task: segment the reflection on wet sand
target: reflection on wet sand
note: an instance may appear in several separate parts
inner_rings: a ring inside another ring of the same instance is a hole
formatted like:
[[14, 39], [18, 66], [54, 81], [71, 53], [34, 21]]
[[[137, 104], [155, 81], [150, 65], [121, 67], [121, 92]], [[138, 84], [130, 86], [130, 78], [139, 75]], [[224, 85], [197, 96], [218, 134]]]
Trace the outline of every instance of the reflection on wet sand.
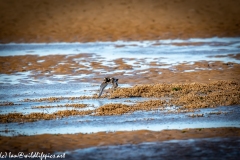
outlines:
[[[91, 147], [98, 145], [133, 144], [137, 143], [177, 139], [182, 139], [178, 135], [192, 130], [187, 128], [200, 128], [189, 134], [185, 134], [185, 138], [202, 138], [218, 136], [223, 137], [230, 136], [239, 136], [237, 128], [230, 127], [239, 127], [239, 118], [240, 86], [239, 82], [240, 70], [239, 51], [237, 38], [233, 38], [234, 43], [226, 43], [226, 38], [212, 38], [218, 42], [208, 43], [209, 39], [205, 39], [200, 43], [201, 39], [195, 40], [179, 40], [155, 42], [143, 42], [139, 43], [125, 42], [116, 42], [76, 44], [12, 44], [0, 45], [3, 54], [0, 58], [1, 66], [0, 91], [0, 133], [2, 141], [9, 140], [7, 136], [14, 136], [12, 141], [2, 150], [14, 151], [19, 149], [12, 142], [19, 142], [18, 137], [30, 140], [34, 136], [40, 139], [49, 139], [49, 143], [44, 146], [37, 146], [38, 142], [31, 140], [35, 150], [55, 152]], [[98, 99], [99, 86], [103, 78], [108, 76], [119, 78], [119, 87], [112, 92], [109, 86], [104, 90], [104, 94]], [[69, 138], [79, 143], [80, 138], [82, 146], [71, 144], [64, 147], [60, 145], [69, 143]], [[30, 151], [29, 144], [20, 143], [20, 148], [26, 151]], [[202, 137], [197, 136], [204, 127], [204, 131]], [[79, 138], [80, 133], [87, 133], [85, 137]], [[57, 137], [63, 144], [54, 143]], [[116, 135], [110, 140], [109, 136], [112, 132]], [[165, 129], [173, 129], [169, 133], [165, 133]], [[158, 139], [161, 135], [165, 134], [165, 139]], [[150, 134], [153, 139], [148, 139], [146, 134]], [[115, 45], [123, 43], [120, 47]], [[221, 129], [218, 127], [229, 127]], [[105, 137], [109, 142], [104, 141]], [[163, 131], [158, 135], [158, 131]]]

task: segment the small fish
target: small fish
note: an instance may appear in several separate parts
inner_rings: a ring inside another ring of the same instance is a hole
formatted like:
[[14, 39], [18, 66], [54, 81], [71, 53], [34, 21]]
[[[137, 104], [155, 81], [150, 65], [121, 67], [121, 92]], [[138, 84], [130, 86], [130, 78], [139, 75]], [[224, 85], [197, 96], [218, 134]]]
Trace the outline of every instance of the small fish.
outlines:
[[100, 86], [100, 90], [98, 98], [99, 97], [101, 96], [103, 91], [110, 82], [112, 84], [112, 88], [113, 90], [118, 87], [118, 79], [114, 78], [111, 78], [107, 77], [105, 78], [104, 79], [104, 80]]

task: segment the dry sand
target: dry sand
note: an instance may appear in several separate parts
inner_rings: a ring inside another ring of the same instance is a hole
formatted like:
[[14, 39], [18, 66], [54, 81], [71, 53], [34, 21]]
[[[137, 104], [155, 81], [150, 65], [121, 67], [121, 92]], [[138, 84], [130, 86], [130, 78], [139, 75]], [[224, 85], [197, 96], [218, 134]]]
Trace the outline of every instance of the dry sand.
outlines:
[[115, 1], [109, 0], [96, 0], [92, 1], [76, 0], [65, 1], [63, 0], [43, 0], [39, 1], [25, 0], [17, 0], [19, 1], [10, 0], [6, 1], [2, 0], [0, 3], [0, 43], [17, 42], [49, 42], [58, 41], [71, 42], [102, 41], [129, 40], [140, 40], [176, 38], [182, 38], [224, 36], [230, 37], [235, 36], [240, 36], [240, 1], [236, 0], [203, 0], [199, 1], [195, 0], [163, 0], [159, 1], [153, 0], [132, 0], [134, 1], [122, 0]]

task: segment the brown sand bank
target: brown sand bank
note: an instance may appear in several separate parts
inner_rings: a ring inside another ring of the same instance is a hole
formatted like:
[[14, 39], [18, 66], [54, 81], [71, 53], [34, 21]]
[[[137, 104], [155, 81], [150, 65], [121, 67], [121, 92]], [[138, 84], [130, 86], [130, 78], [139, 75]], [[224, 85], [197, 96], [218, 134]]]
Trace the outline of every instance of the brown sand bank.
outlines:
[[189, 0], [163, 0], [159, 1], [153, 0], [132, 0], [134, 1], [122, 0], [115, 1], [109, 0], [98, 0], [94, 1], [74, 0], [67, 1], [61, 0], [43, 0], [39, 1], [25, 0], [2, 0], [0, 3], [0, 43], [17, 42], [49, 42], [58, 41], [73, 42], [99, 41], [130, 40], [138, 40], [176, 38], [227, 36], [240, 36], [240, 1], [236, 0], [203, 0], [199, 1]]
[[14, 153], [23, 152], [41, 152], [50, 153], [58, 151], [62, 151], [71, 150], [96, 146], [118, 145], [125, 144], [136, 144], [144, 142], [159, 142], [169, 140], [179, 140], [193, 138], [200, 138], [223, 137], [240, 137], [240, 128], [207, 128], [205, 129], [193, 129], [175, 130], [151, 131], [146, 130], [132, 131], [123, 131], [108, 133], [102, 132], [90, 134], [53, 134], [48, 134], [29, 136], [6, 137], [0, 136], [0, 148], [1, 152], [10, 152]]

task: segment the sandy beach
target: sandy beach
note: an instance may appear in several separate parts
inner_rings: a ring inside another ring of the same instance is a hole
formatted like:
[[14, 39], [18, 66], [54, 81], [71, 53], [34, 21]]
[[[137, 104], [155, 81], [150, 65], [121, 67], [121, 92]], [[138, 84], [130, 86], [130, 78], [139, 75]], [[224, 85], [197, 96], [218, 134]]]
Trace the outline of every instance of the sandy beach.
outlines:
[[[97, 150], [95, 159], [102, 158], [103, 150], [110, 149], [109, 154], [114, 151], [114, 147], [123, 147], [123, 152], [128, 152], [132, 147], [140, 151], [141, 147], [146, 147], [145, 142], [152, 147], [155, 155], [160, 152], [153, 143], [158, 143], [164, 146], [168, 142], [190, 146], [179, 151], [177, 147], [172, 149], [182, 158], [188, 158], [184, 153], [194, 147], [197, 151], [193, 154], [189, 153], [191, 159], [200, 152], [196, 149], [201, 145], [203, 152], [211, 149], [212, 153], [206, 156], [218, 154], [216, 147], [223, 139], [222, 151], [230, 153], [228, 157], [223, 154], [224, 158], [235, 158], [240, 155], [234, 151], [240, 147], [239, 141], [240, 133], [239, 123], [240, 87], [240, 1], [228, 0], [197, 1], [189, 0], [165, 0], [157, 1], [151, 0], [129, 1], [121, 0], [117, 1], [105, 0], [96, 1], [72, 0], [67, 2], [62, 0], [47, 0], [37, 1], [23, 0], [13, 1], [0, 1], [0, 122], [0, 153], [15, 153], [22, 152], [67, 153], [70, 159], [82, 154], [88, 159], [94, 159], [92, 149]], [[102, 96], [98, 98], [99, 86], [105, 76], [119, 78], [119, 87], [113, 91], [109, 88], [105, 89]], [[138, 158], [158, 158], [141, 154]], [[171, 150], [165, 155], [171, 155]]]
[[205, 37], [232, 37], [240, 35], [240, 20], [239, 16], [240, 12], [239, 8], [240, 2], [232, 0], [213, 0], [210, 2], [206, 0], [201, 1], [183, 0], [165, 0], [157, 1], [151, 0], [129, 1], [121, 0], [117, 1], [105, 0], [88, 2], [81, 0], [72, 0], [68, 2], [62, 0], [46, 1], [34, 1], [25, 0], [21, 1], [0, 1], [0, 8], [1, 21], [0, 26], [0, 43], [17, 42], [78, 42], [101, 41], [130, 40], [148, 40], [159, 39], [180, 38]]

